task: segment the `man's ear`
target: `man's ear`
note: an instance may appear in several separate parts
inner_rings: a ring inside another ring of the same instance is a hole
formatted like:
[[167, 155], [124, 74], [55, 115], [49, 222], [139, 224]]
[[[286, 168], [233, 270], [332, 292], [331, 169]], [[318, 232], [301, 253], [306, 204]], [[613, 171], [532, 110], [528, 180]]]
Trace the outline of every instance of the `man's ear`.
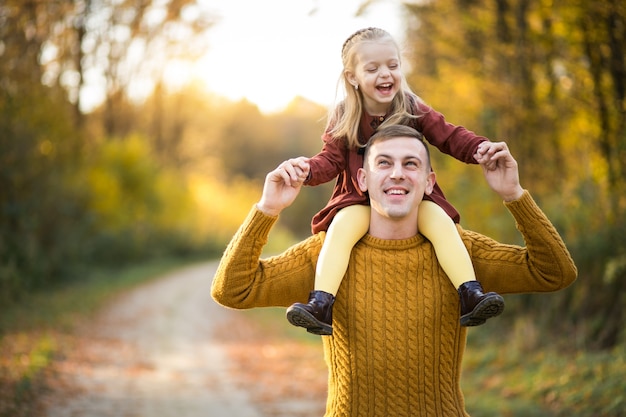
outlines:
[[427, 183], [425, 187], [424, 193], [425, 195], [429, 195], [432, 193], [436, 179], [436, 175], [434, 171], [430, 171], [426, 179]]
[[366, 192], [367, 191], [366, 178], [365, 171], [363, 168], [359, 168], [357, 172], [357, 180], [359, 187], [359, 188], [362, 192]]

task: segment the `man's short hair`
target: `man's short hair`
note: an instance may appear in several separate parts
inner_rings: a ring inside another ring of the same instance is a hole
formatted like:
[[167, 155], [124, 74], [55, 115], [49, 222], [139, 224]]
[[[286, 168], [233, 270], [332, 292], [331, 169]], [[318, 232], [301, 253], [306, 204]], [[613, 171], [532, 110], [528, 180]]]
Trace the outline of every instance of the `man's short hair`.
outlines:
[[397, 124], [395, 125], [391, 125], [380, 128], [374, 135], [372, 135], [365, 146], [364, 155], [364, 162], [367, 158], [369, 149], [374, 143], [398, 137], [411, 137], [416, 139], [423, 144], [426, 151], [428, 165], [430, 166], [430, 154], [429, 149], [425, 141], [422, 133], [409, 126]]

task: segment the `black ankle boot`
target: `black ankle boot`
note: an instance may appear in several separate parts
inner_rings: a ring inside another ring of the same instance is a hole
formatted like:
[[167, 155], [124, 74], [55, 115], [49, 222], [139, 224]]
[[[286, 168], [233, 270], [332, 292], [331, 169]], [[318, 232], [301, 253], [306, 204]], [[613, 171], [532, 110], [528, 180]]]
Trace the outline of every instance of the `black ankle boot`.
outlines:
[[459, 287], [458, 292], [460, 297], [461, 311], [461, 315], [460, 322], [461, 326], [475, 326], [482, 325], [488, 319], [496, 316], [502, 313], [504, 309], [504, 300], [500, 295], [494, 292], [483, 293], [483, 289], [479, 281], [468, 281]]
[[322, 291], [311, 291], [309, 298], [308, 304], [296, 303], [289, 307], [286, 312], [287, 319], [292, 325], [306, 328], [309, 333], [320, 335], [332, 335], [332, 308], [335, 298], [332, 294]]

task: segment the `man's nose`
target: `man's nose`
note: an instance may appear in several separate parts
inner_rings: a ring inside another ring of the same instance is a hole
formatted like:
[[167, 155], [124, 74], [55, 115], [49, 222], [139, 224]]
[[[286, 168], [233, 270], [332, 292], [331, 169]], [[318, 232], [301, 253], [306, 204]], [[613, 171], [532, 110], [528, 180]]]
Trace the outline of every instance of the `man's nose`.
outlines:
[[404, 178], [404, 172], [403, 168], [401, 164], [395, 164], [392, 169], [390, 177], [394, 179], [399, 179]]

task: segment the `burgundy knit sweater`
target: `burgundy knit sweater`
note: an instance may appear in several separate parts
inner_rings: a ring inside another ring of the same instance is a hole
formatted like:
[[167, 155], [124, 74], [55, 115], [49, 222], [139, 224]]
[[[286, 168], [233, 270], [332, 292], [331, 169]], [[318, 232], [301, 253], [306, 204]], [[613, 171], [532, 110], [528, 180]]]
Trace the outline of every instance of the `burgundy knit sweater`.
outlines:
[[[313, 186], [336, 180], [332, 195], [326, 206], [313, 217], [311, 224], [313, 234], [327, 230], [338, 210], [354, 204], [369, 205], [369, 198], [358, 188], [356, 171], [363, 166], [363, 155], [359, 153], [357, 149], [348, 148], [345, 140], [339, 139], [335, 140], [326, 133], [322, 138], [324, 143], [321, 151], [310, 159], [311, 175], [305, 184]], [[489, 140], [461, 126], [456, 126], [447, 122], [442, 114], [421, 102], [414, 113], [422, 115], [411, 122], [411, 126], [423, 134], [426, 140], [442, 152], [452, 156], [461, 161], [467, 163], [475, 164], [474, 155], [480, 143]], [[359, 142], [364, 145], [375, 132], [382, 120], [364, 113], [361, 119], [359, 133]], [[457, 224], [460, 220], [460, 216], [456, 209], [447, 201], [439, 186], [436, 182], [433, 192], [424, 198], [434, 202], [444, 209]]]

